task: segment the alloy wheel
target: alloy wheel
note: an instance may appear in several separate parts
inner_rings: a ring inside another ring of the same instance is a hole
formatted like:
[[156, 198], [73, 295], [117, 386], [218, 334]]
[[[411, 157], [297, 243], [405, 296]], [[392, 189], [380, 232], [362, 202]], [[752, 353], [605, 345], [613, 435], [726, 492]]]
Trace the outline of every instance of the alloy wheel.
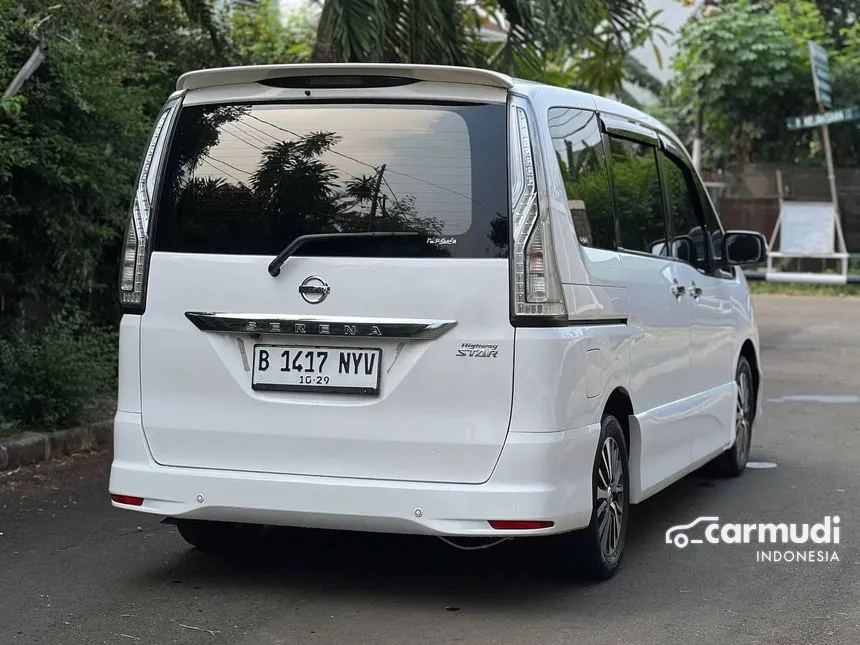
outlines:
[[624, 495], [625, 495], [621, 453], [620, 448], [614, 437], [608, 436], [603, 443], [597, 476], [597, 506], [596, 513], [598, 533], [601, 551], [604, 558], [611, 559], [615, 557], [620, 543], [624, 519]]
[[749, 377], [746, 371], [740, 371], [737, 381], [736, 420], [736, 438], [739, 460], [741, 464], [747, 462], [750, 440], [750, 424], [751, 390], [749, 381]]

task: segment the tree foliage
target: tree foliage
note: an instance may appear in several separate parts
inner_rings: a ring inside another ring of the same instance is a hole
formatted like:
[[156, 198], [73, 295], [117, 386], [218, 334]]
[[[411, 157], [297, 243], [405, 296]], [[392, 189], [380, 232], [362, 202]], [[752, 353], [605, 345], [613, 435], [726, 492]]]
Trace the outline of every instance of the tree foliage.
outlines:
[[[14, 97], [0, 99], [0, 416], [68, 423], [80, 414], [80, 401], [110, 386], [104, 375], [115, 370], [116, 283], [122, 235], [143, 148], [157, 114], [182, 72], [221, 65], [302, 62], [317, 59], [476, 65], [602, 93], [618, 92], [622, 80], [648, 75], [629, 60], [629, 54], [655, 33], [656, 14], [646, 11], [644, 0], [349, 0], [327, 0], [318, 25], [301, 13], [284, 23], [278, 13], [276, 0], [265, 0], [253, 8], [206, 0], [69, 0], [52, 4], [38, 0], [0, 0], [0, 89], [5, 89], [38, 44], [44, 49], [45, 60]], [[479, 37], [481, 25], [501, 22], [508, 30], [503, 42], [486, 42]], [[356, 184], [337, 199], [366, 200], [368, 187]], [[256, 193], [263, 194], [269, 178], [260, 175]], [[283, 149], [273, 156], [272, 173], [285, 171], [276, 163]], [[27, 374], [37, 374], [42, 385], [26, 384]], [[225, 190], [224, 186], [206, 186], [205, 190]]]
[[[838, 49], [831, 30], [815, 3], [807, 0], [789, 0], [777, 2], [755, 2], [751, 0], [721, 1], [718, 12], [691, 21], [682, 28], [673, 67], [676, 74], [666, 96], [667, 104], [663, 114], [673, 113], [677, 120], [671, 124], [689, 135], [699, 109], [703, 116], [706, 166], [720, 166], [731, 161], [749, 161], [816, 162], [818, 150], [815, 131], [787, 131], [787, 117], [817, 113], [807, 41], [812, 39], [830, 52], [835, 102], [839, 105], [853, 105], [860, 97], [858, 81], [857, 23], [842, 29], [842, 49]], [[831, 126], [836, 158], [841, 163], [856, 163], [857, 137], [851, 126]]]
[[[0, 347], [0, 416], [34, 419], [42, 408], [45, 422], [68, 421], [79, 412], [78, 401], [92, 385], [104, 386], [104, 359], [112, 360], [113, 329], [117, 319], [116, 285], [121, 236], [142, 151], [157, 114], [181, 73], [230, 61], [253, 63], [308, 58], [311, 43], [298, 37], [279, 49], [300, 25], [278, 26], [260, 16], [234, 12], [221, 18], [230, 30], [217, 32], [197, 25], [186, 13], [187, 4], [165, 0], [154, 2], [74, 0], [53, 5], [39, 2], [0, 0], [0, 88], [4, 89], [40, 42], [46, 59], [15, 96], [0, 101]], [[19, 383], [24, 365], [42, 382], [40, 386]], [[54, 412], [30, 390], [41, 387], [54, 402]], [[93, 350], [94, 338], [110, 344], [108, 353]], [[77, 365], [79, 382], [69, 373]], [[261, 48], [260, 42], [273, 44], [271, 49]], [[55, 361], [59, 351], [68, 359]], [[193, 18], [206, 22], [208, 14]]]
[[[657, 23], [659, 12], [648, 12], [644, 0], [478, 0], [472, 3], [460, 0], [326, 0], [320, 17], [314, 59], [329, 62], [408, 62], [475, 66], [493, 69], [523, 78], [608, 94], [620, 91], [623, 82], [643, 79], [642, 70], [628, 65], [630, 52], [665, 32]], [[481, 27], [494, 27], [505, 34], [501, 41], [488, 41], [481, 37]]]
[[305, 9], [292, 14], [285, 20], [275, 0], [263, 0], [254, 6], [241, 5], [223, 12], [222, 19], [229, 49], [230, 62], [237, 65], [260, 64], [273, 64], [289, 62], [309, 62], [312, 51], [312, 47], [316, 34], [315, 26], [311, 17]]

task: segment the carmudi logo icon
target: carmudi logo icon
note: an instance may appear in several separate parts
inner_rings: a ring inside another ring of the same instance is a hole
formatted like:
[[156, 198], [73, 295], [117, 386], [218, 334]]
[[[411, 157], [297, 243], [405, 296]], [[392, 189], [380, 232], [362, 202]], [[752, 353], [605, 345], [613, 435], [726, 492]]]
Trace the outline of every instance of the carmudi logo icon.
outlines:
[[[664, 542], [682, 550], [693, 544], [751, 544], [768, 545], [769, 548], [756, 551], [756, 562], [839, 562], [838, 555], [834, 547], [840, 543], [840, 516], [825, 516], [820, 523], [721, 523], [718, 516], [702, 516], [689, 523], [673, 526], [666, 531]], [[818, 550], [778, 549], [774, 545], [790, 545], [818, 546]]]

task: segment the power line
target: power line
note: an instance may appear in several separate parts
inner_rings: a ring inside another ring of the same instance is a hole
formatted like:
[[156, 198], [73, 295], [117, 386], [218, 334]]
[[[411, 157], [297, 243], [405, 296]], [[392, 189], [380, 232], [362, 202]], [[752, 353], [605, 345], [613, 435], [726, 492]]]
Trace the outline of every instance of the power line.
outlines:
[[240, 185], [245, 186], [244, 182], [243, 182], [232, 174], [226, 171], [222, 168], [215, 166], [212, 162], [205, 158], [204, 162], [211, 166], [213, 169], [226, 175], [237, 182]]

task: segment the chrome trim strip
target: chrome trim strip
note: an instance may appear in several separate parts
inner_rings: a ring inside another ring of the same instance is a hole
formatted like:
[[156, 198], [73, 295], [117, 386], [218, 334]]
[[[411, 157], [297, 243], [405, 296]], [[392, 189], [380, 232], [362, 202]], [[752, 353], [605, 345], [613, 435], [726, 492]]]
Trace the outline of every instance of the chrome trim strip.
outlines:
[[641, 124], [630, 121], [626, 119], [605, 115], [600, 115], [602, 130], [608, 134], [656, 146], [659, 145], [659, 138], [657, 132]]
[[266, 334], [293, 336], [404, 338], [417, 340], [438, 338], [455, 326], [458, 322], [451, 320], [440, 320], [323, 316], [301, 316], [295, 315], [209, 312], [189, 312], [184, 315], [199, 329], [206, 332], [236, 333], [257, 335]]

